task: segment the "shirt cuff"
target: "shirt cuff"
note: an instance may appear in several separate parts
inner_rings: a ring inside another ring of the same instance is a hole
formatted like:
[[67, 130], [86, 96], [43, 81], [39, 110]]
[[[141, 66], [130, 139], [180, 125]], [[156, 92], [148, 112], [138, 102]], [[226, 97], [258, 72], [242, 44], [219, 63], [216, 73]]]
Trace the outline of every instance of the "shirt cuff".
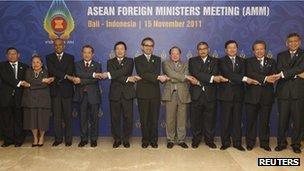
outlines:
[[17, 87], [20, 87], [21, 85], [21, 81], [19, 81], [19, 84], [18, 82]]
[[280, 73], [282, 78], [286, 78], [285, 77], [283, 73], [283, 71], [280, 72], [282, 73]]
[[200, 86], [201, 86], [201, 83], [198, 81], [197, 85]]
[[264, 79], [263, 83], [266, 83], [267, 77], [267, 75]]
[[66, 76], [65, 74], [64, 79], [67, 79], [67, 75]]
[[110, 72], [107, 72], [108, 78], [111, 79], [112, 79]]
[[210, 81], [210, 83], [213, 83], [214, 76], [211, 76]]
[[242, 82], [247, 82], [248, 77], [244, 76], [242, 79]]
[[126, 81], [127, 84], [129, 81], [129, 76]]
[[97, 73], [93, 72], [92, 77], [95, 78], [96, 74]]

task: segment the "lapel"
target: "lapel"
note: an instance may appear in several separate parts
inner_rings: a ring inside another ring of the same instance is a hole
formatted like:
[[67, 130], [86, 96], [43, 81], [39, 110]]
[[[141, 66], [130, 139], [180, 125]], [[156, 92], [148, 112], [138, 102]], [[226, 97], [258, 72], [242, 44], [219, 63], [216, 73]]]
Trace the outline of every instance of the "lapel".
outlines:
[[[232, 61], [229, 56], [225, 56], [225, 61], [231, 71], [233, 71], [233, 65]], [[237, 60], [236, 59], [236, 61], [237, 61]]]
[[300, 52], [301, 54], [301, 50], [299, 48], [292, 59], [291, 60], [291, 55], [288, 49], [289, 63], [289, 64], [291, 67], [294, 66], [294, 65], [299, 58], [299, 56], [301, 56]]
[[121, 64], [119, 64], [119, 62], [117, 58], [115, 56], [114, 60], [114, 64], [119, 68], [120, 68], [124, 65], [125, 61], [125, 56], [121, 62]]
[[[203, 72], [209, 72], [211, 63], [210, 57], [208, 55], [205, 61], [205, 63], [202, 61], [200, 61], [204, 64], [202, 65], [203, 69], [202, 67]], [[199, 59], [201, 60], [203, 59]]]
[[25, 68], [24, 69], [20, 62], [18, 62], [18, 69], [17, 74], [17, 78], [20, 79], [21, 75], [21, 74]]
[[[88, 71], [88, 72], [92, 70], [93, 69], [95, 64], [94, 61], [95, 60], [92, 60], [89, 66]], [[85, 71], [85, 62], [86, 61], [82, 60], [82, 66], [81, 64], [83, 71]]]
[[[6, 67], [10, 75], [14, 78], [15, 78], [15, 77], [14, 73], [13, 68], [9, 62], [8, 60], [6, 63]], [[18, 67], [19, 67], [19, 66], [18, 65]]]

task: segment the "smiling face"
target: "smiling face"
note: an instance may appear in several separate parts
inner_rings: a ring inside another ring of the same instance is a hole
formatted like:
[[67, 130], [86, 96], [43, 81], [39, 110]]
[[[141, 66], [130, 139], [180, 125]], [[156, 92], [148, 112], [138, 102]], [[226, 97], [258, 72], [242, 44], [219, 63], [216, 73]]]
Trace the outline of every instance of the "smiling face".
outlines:
[[180, 52], [178, 48], [174, 48], [172, 49], [171, 50], [171, 55], [170, 53], [171, 57], [170, 55], [172, 61], [174, 61], [175, 62], [180, 60], [180, 55], [181, 57]]
[[228, 44], [225, 50], [225, 51], [228, 56], [232, 56], [232, 57], [236, 56], [237, 52], [237, 45], [235, 43], [231, 43], [229, 44]]
[[89, 47], [84, 47], [82, 51], [82, 55], [84, 60], [87, 61], [93, 60], [92, 59], [94, 55], [94, 53], [93, 53], [91, 48]]
[[62, 39], [55, 39], [54, 42], [54, 47], [55, 51], [57, 54], [61, 54], [63, 51], [65, 47], [64, 42]]
[[12, 49], [8, 51], [6, 55], [7, 56], [7, 60], [10, 62], [14, 63], [18, 61], [20, 56], [20, 54], [14, 49]]
[[35, 56], [32, 60], [32, 67], [34, 71], [38, 71], [42, 69], [42, 62], [40, 58], [36, 57]]
[[208, 56], [209, 51], [209, 47], [207, 45], [203, 44], [201, 45], [199, 45], [198, 48], [198, 55], [202, 58], [204, 58]]
[[118, 44], [115, 48], [115, 53], [116, 57], [120, 58], [124, 58], [126, 54], [126, 50], [124, 45], [122, 44]]
[[145, 41], [144, 41], [142, 46], [141, 47], [143, 52], [147, 55], [151, 55], [153, 53], [154, 45], [152, 41], [148, 40], [147, 40]]
[[263, 58], [264, 57], [266, 53], [266, 49], [264, 44], [260, 43], [259, 44], [255, 44], [253, 48], [254, 55], [258, 58]]
[[300, 37], [296, 36], [291, 36], [293, 37], [289, 37], [286, 42], [286, 44], [287, 48], [291, 51], [295, 51], [298, 50], [301, 44], [301, 40]]

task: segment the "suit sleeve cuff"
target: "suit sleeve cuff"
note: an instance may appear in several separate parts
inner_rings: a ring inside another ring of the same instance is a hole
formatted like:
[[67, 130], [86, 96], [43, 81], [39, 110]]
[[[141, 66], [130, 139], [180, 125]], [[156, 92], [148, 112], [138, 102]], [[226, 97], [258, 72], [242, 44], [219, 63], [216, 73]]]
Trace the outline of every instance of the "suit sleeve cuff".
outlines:
[[18, 82], [17, 87], [20, 87], [21, 85], [21, 81], [19, 81], [19, 84]]
[[242, 82], [247, 82], [248, 77], [244, 76], [242, 79]]

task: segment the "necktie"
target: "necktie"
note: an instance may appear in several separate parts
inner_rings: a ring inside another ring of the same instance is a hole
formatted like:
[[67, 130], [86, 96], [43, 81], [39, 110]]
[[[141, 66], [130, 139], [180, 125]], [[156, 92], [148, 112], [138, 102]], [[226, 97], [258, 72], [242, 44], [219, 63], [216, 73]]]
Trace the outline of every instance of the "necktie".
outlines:
[[235, 57], [231, 58], [233, 71], [235, 70], [235, 58], [233, 58]]
[[292, 60], [295, 54], [293, 51], [290, 55], [291, 57]]
[[149, 54], [147, 57], [148, 62], [150, 62], [151, 56]]
[[61, 57], [63, 57], [59, 54], [57, 54], [58, 61], [61, 61]]
[[89, 63], [87, 62], [85, 62], [85, 71], [88, 71], [89, 65]]
[[262, 71], [264, 67], [263, 60], [259, 60], [260, 64], [260, 68]]
[[13, 64], [12, 65], [14, 73], [15, 79], [17, 79], [17, 73], [16, 68], [16, 64], [15, 63]]
[[121, 65], [122, 61], [123, 60], [118, 59], [119, 65]]

